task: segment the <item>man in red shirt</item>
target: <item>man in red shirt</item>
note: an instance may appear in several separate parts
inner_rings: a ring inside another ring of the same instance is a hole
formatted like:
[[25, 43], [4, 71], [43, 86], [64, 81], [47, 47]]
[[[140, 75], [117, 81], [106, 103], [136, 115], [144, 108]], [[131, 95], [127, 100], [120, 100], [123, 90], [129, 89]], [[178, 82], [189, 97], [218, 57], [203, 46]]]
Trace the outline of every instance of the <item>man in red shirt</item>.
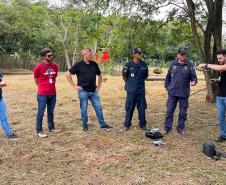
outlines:
[[38, 106], [38, 110], [36, 124], [36, 130], [39, 138], [45, 138], [48, 136], [47, 135], [43, 133], [42, 123], [44, 112], [47, 105], [47, 112], [48, 126], [49, 132], [53, 132], [55, 128], [54, 121], [54, 110], [56, 102], [56, 90], [55, 85], [58, 69], [58, 65], [54, 62], [53, 58], [53, 54], [51, 50], [48, 48], [43, 48], [40, 53], [42, 58], [42, 60], [35, 66], [34, 71], [34, 76], [35, 84], [37, 85], [38, 89], [37, 96]]

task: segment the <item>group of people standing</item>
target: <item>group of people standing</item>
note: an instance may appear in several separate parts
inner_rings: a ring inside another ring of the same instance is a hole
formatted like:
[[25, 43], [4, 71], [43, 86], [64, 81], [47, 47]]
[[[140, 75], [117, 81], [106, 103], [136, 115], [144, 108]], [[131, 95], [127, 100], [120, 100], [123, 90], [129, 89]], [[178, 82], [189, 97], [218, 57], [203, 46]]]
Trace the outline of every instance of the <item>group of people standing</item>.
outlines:
[[[172, 129], [174, 112], [178, 103], [179, 105], [179, 112], [177, 130], [179, 134], [184, 135], [185, 125], [187, 118], [187, 110], [189, 103], [190, 86], [195, 86], [198, 82], [194, 65], [187, 59], [187, 51], [180, 47], [178, 50], [176, 59], [171, 63], [166, 76], [165, 87], [168, 92], [167, 108], [164, 125], [164, 134], [169, 134]], [[66, 73], [66, 78], [71, 85], [78, 93], [82, 122], [82, 127], [84, 132], [88, 132], [88, 119], [87, 112], [89, 99], [94, 109], [101, 129], [105, 129], [109, 130], [113, 128], [111, 125], [106, 124], [102, 110], [98, 91], [99, 92], [102, 82], [102, 74], [98, 65], [94, 60], [94, 51], [90, 48], [86, 48], [82, 50], [82, 55], [83, 59], [79, 62], [75, 63]], [[53, 54], [51, 50], [47, 48], [41, 49], [41, 59], [34, 69], [34, 79], [38, 89], [37, 95], [38, 109], [36, 123], [36, 130], [38, 137], [43, 138], [49, 137], [43, 131], [42, 123], [45, 110], [47, 106], [47, 114], [48, 128], [49, 132], [56, 132], [54, 121], [54, 111], [56, 103], [56, 89], [55, 85], [58, 71], [58, 67], [53, 58]], [[128, 131], [130, 128], [134, 110], [136, 106], [138, 110], [139, 124], [140, 129], [145, 130], [147, 129], [147, 122], [145, 112], [147, 105], [145, 95], [145, 81], [148, 77], [148, 66], [142, 59], [142, 50], [137, 47], [133, 49], [133, 58], [123, 67], [122, 76], [125, 82], [126, 97], [125, 108], [126, 111], [124, 123], [124, 131]], [[197, 67], [198, 69], [209, 68], [214, 70], [221, 71], [221, 77], [219, 81], [219, 93], [217, 97], [217, 102], [218, 116], [220, 123], [220, 135], [217, 141], [222, 142], [226, 140], [226, 122], [225, 118], [226, 108], [226, 50], [220, 50], [217, 54], [217, 58], [220, 64], [201, 64]], [[2, 79], [2, 75], [0, 75], [0, 122], [4, 131], [9, 138], [15, 138], [15, 135], [12, 131], [7, 120], [7, 113], [5, 103], [2, 96], [2, 88], [6, 86], [6, 84]], [[73, 81], [72, 75], [77, 75], [77, 84]]]

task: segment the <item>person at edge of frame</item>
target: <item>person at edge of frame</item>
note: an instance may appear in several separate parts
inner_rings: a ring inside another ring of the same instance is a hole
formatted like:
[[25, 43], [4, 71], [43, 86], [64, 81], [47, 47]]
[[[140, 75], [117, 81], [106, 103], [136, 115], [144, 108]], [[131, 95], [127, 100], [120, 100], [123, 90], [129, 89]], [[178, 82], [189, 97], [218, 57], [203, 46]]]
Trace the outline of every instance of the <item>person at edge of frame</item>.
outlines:
[[226, 50], [224, 49], [217, 51], [217, 59], [219, 64], [215, 64], [203, 63], [198, 65], [197, 68], [198, 70], [202, 70], [205, 68], [214, 69], [212, 70], [219, 71], [220, 73], [220, 78], [215, 80], [218, 82], [218, 88], [219, 86], [217, 97], [216, 95], [216, 100], [217, 114], [220, 126], [220, 132], [219, 137], [214, 141], [219, 142], [225, 142], [226, 140], [226, 98]]
[[6, 104], [5, 102], [2, 94], [3, 94], [2, 88], [6, 87], [7, 85], [7, 83], [3, 80], [3, 76], [0, 72], [0, 124], [2, 128], [8, 139], [13, 140], [17, 139], [17, 137], [13, 132], [8, 121], [7, 109]]
[[146, 130], [147, 129], [146, 125], [147, 123], [146, 119], [145, 110], [147, 107], [147, 105], [145, 97], [145, 80], [147, 79], [148, 75], [148, 68], [147, 64], [143, 61], [141, 60], [142, 56], [142, 52], [141, 48], [137, 47], [133, 48], [133, 59], [126, 64], [123, 68], [122, 73], [123, 80], [125, 81], [125, 89], [127, 93], [126, 99], [125, 106], [126, 113], [124, 123], [124, 130], [127, 131], [129, 130], [132, 124], [131, 122], [132, 120], [134, 110], [136, 105], [137, 105], [139, 121], [139, 126], [142, 130]]

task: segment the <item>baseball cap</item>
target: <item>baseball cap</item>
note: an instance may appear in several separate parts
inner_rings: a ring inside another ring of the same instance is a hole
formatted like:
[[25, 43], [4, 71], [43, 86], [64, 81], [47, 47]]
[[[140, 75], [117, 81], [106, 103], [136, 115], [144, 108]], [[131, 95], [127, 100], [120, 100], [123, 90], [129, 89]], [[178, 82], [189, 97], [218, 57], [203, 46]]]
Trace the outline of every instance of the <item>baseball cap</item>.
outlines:
[[139, 53], [143, 53], [142, 52], [141, 48], [136, 47], [134, 48], [133, 49], [133, 54]]
[[187, 54], [187, 52], [185, 48], [179, 48], [178, 50], [178, 54]]

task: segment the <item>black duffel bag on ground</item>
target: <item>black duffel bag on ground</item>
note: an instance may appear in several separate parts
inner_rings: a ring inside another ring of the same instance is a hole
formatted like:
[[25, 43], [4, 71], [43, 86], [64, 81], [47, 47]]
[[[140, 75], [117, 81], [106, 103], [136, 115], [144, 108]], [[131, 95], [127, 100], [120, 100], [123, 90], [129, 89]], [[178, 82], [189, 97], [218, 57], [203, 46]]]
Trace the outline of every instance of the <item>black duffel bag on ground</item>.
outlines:
[[158, 128], [151, 128], [153, 129], [149, 129], [145, 132], [145, 136], [151, 139], [159, 139], [163, 138], [163, 136], [159, 130]]

